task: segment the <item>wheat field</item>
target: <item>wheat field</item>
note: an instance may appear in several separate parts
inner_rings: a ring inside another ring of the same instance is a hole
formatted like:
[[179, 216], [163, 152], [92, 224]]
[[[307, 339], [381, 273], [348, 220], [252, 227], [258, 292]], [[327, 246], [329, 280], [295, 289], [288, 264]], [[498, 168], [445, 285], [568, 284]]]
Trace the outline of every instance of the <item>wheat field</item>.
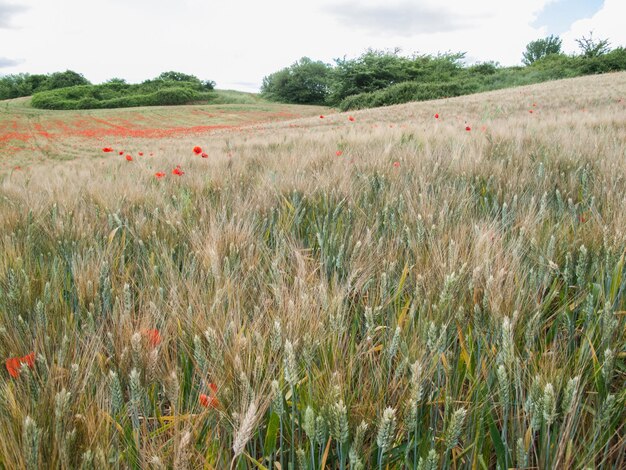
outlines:
[[[4, 166], [0, 174], [0, 356], [5, 366], [0, 373], [0, 468], [398, 469], [626, 469], [626, 266], [626, 72], [560, 81], [457, 98], [341, 114], [319, 109], [300, 119], [198, 133], [108, 141], [106, 137], [72, 141], [72, 160], [40, 156], [25, 169]], [[117, 153], [133, 148], [132, 162]], [[207, 158], [193, 152], [198, 145]]]

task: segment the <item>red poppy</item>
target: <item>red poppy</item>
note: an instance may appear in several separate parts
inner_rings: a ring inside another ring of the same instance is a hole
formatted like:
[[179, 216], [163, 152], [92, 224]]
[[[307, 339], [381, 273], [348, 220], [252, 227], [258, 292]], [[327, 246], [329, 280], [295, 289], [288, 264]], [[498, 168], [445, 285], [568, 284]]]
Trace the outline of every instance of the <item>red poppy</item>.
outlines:
[[337, 150], [336, 152], [336, 156], [340, 156], [344, 153], [340, 150]]
[[467, 131], [471, 131], [471, 127], [470, 126], [466, 126], [465, 129]]
[[202, 153], [202, 148], [198, 146], [196, 146], [193, 148], [193, 152], [198, 155]]
[[125, 153], [123, 151], [119, 151], [118, 153], [119, 155], [123, 155]]
[[395, 161], [394, 163], [393, 161], [393, 166], [397, 168], [398, 167], [400, 167], [400, 163], [399, 161]]
[[213, 396], [209, 396], [205, 394], [200, 394], [199, 397], [199, 402], [203, 407], [208, 408], [216, 408], [219, 404], [219, 402], [217, 398]]
[[348, 119], [349, 121], [354, 122], [355, 120], [356, 119], [352, 116], [349, 116]]
[[109, 147], [105, 147], [101, 150], [106, 153], [114, 151], [113, 150], [113, 149]]
[[321, 118], [319, 119], [323, 119], [326, 117], [323, 115], [318, 116]]
[[139, 157], [140, 156], [143, 156], [145, 154], [142, 152], [138, 152]]
[[158, 346], [159, 345], [161, 341], [161, 337], [158, 329], [147, 329], [143, 331], [143, 333], [146, 337], [150, 346], [154, 348]]
[[36, 353], [32, 352], [26, 356], [20, 357], [16, 357], [8, 358], [5, 363], [6, 368], [8, 372], [13, 378], [17, 378], [19, 375], [21, 366], [24, 364], [33, 370], [35, 363], [35, 354]]
[[530, 113], [532, 114], [534, 112], [533, 109], [530, 109], [529, 112]]
[[155, 175], [156, 178], [159, 179], [160, 179], [166, 176], [167, 175], [163, 172], [156, 172]]
[[172, 174], [180, 176], [184, 175], [184, 171], [179, 167], [181, 166], [178, 166], [172, 170]]
[[536, 103], [532, 103], [534, 104], [531, 106], [536, 107]]
[[126, 160], [130, 162], [131, 161], [133, 160], [132, 156], [128, 154], [127, 154], [125, 158]]
[[26, 364], [30, 369], [34, 368], [35, 362], [35, 354], [36, 353], [32, 352], [31, 353], [21, 358], [21, 361]]
[[439, 119], [439, 115], [437, 112], [434, 116], [435, 119]]
[[199, 400], [200, 404], [204, 407], [211, 408], [215, 408], [219, 405], [219, 401], [216, 396], [218, 389], [217, 385], [214, 383], [209, 383], [208, 386], [210, 390], [210, 395], [204, 394], [199, 394]]
[[201, 154], [202, 159], [203, 158], [208, 158], [208, 154], [204, 152]]
[[16, 357], [12, 357], [14, 358], [8, 358], [5, 363], [6, 368], [8, 372], [11, 377], [16, 378], [19, 376], [20, 363], [20, 359]]

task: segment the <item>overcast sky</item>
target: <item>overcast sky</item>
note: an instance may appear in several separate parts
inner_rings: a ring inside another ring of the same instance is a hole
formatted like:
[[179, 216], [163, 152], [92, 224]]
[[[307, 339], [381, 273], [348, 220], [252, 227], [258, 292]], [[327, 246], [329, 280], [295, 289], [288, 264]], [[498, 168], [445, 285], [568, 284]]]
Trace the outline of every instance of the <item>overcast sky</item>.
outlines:
[[0, 0], [0, 75], [14, 73], [46, 73], [71, 69], [82, 73], [95, 84], [116, 76], [136, 83], [167, 70], [176, 70], [216, 81], [218, 88], [257, 91], [264, 76], [290, 64], [304, 56], [330, 63], [337, 57], [355, 57], [368, 48], [383, 49], [399, 47], [405, 53], [466, 52], [468, 61], [495, 60], [504, 65], [520, 64], [522, 52], [529, 41], [551, 34], [561, 35], [566, 53], [576, 51], [575, 39], [594, 31], [594, 37], [610, 39], [612, 46], [626, 45], [626, 0], [320, 0], [314, 1], [276, 0]]

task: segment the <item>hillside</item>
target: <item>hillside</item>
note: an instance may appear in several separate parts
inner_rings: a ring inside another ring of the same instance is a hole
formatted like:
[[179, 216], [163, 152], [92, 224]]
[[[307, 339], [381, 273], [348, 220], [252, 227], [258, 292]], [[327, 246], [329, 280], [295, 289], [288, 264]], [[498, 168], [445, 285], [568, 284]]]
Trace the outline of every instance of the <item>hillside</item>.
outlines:
[[626, 234], [626, 72], [577, 78], [462, 97], [344, 113], [330, 113], [327, 108], [259, 104], [173, 107], [43, 113], [15, 101], [0, 113], [0, 221], [0, 356], [5, 366], [0, 375], [0, 468], [108, 468], [367, 469], [624, 468], [626, 464]]
[[315, 116], [327, 112], [329, 108], [310, 106], [286, 105], [267, 102], [255, 94], [226, 90], [216, 90], [210, 104], [200, 104], [177, 106], [157, 106], [116, 109], [61, 111], [43, 110], [32, 108], [28, 97], [0, 102], [0, 156], [0, 170], [27, 165], [43, 159], [70, 160], [84, 156], [100, 156], [100, 147], [115, 145], [134, 152], [147, 141], [160, 141], [169, 137], [194, 136], [245, 128], [265, 123], [291, 120], [306, 116]]

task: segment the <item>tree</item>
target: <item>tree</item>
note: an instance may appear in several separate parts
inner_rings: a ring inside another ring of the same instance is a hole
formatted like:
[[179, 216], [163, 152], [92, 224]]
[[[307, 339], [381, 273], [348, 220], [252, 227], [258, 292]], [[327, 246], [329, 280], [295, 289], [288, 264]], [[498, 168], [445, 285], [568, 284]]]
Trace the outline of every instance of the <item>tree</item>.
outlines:
[[168, 71], [160, 74], [157, 79], [168, 81], [187, 82], [198, 82], [200, 81], [196, 76], [180, 72], [172, 71]]
[[213, 90], [215, 86], [215, 82], [211, 80], [202, 81], [197, 77], [193, 75], [187, 74], [180, 72], [172, 71], [168, 71], [160, 74], [155, 80], [170, 81], [191, 83], [195, 85], [200, 89]]
[[307, 57], [303, 57], [290, 66], [264, 77], [260, 93], [269, 100], [300, 104], [324, 104], [328, 95], [331, 70], [330, 66], [320, 61], [314, 61]]
[[346, 97], [362, 93], [369, 93], [385, 89], [390, 86], [409, 81], [421, 82], [447, 81], [457, 76], [462, 67], [461, 61], [464, 57], [464, 53], [455, 53], [449, 52], [435, 56], [414, 54], [410, 57], [400, 55], [400, 49], [389, 50], [368, 50], [356, 59], [335, 59], [336, 65], [332, 75], [331, 93], [328, 101], [334, 105], [339, 105]]
[[581, 50], [582, 56], [589, 58], [597, 57], [605, 54], [610, 51], [610, 43], [608, 39], [599, 39], [597, 40], [593, 38], [593, 32], [590, 32], [588, 38], [584, 36], [575, 40]]
[[523, 54], [522, 62], [526, 65], [530, 65], [536, 61], [545, 57], [551, 54], [561, 54], [561, 50], [562, 40], [557, 36], [551, 35], [541, 39], [533, 41], [526, 45], [526, 50]]
[[75, 86], [82, 85], [89, 85], [91, 84], [83, 75], [76, 72], [69, 70], [64, 71], [66, 72], [57, 72], [50, 75], [49, 76], [43, 88], [47, 90], [50, 90]]
[[126, 79], [115, 77], [107, 80], [103, 83], [107, 84], [126, 85], [127, 83]]

